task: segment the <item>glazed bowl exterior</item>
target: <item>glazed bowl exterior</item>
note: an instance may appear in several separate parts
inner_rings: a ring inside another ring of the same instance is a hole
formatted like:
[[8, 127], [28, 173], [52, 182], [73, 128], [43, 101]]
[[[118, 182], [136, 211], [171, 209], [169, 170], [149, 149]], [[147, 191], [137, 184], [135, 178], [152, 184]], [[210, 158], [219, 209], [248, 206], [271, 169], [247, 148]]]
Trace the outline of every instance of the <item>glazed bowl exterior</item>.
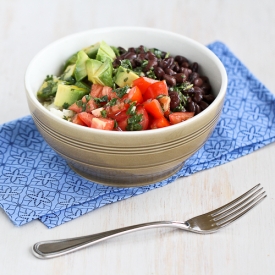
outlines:
[[[201, 148], [213, 131], [217, 123], [222, 109], [227, 87], [227, 75], [224, 67], [218, 58], [206, 47], [186, 37], [173, 33], [149, 28], [127, 27], [114, 27], [84, 31], [58, 40], [45, 48], [36, 55], [28, 66], [25, 77], [25, 83], [27, 99], [30, 111], [37, 128], [48, 144], [60, 155], [65, 158], [69, 166], [80, 175], [92, 181], [107, 185], [123, 187], [146, 185], [165, 179], [179, 170], [187, 159]], [[151, 130], [130, 132], [107, 131], [89, 128], [77, 125], [57, 117], [43, 106], [37, 99], [36, 94], [46, 75], [53, 74], [58, 75], [62, 66], [67, 58], [80, 49], [103, 40], [113, 46], [129, 47], [143, 45], [149, 48], [153, 47], [168, 52], [172, 55], [183, 55], [193, 62], [198, 62], [200, 66], [200, 73], [208, 76], [216, 98], [210, 106], [198, 115], [184, 122], [164, 128]]]

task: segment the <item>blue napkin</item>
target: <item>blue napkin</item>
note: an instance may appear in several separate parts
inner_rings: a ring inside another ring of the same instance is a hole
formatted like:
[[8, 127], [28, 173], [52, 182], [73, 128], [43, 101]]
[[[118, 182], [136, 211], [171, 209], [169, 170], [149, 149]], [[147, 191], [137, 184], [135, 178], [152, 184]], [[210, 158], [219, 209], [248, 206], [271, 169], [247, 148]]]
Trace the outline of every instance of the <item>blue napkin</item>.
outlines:
[[87, 180], [79, 176], [68, 167], [65, 161], [48, 146], [37, 130], [31, 117], [29, 116], [4, 124], [0, 128], [0, 205], [15, 225], [19, 226], [38, 219], [49, 228], [55, 227], [105, 205], [135, 196], [166, 185], [181, 177], [190, 175], [199, 171], [217, 166], [248, 154], [274, 141], [275, 137], [275, 97], [249, 71], [230, 51], [222, 42], [216, 42], [208, 46], [220, 59], [226, 68], [229, 80], [226, 99], [221, 117], [212, 135], [202, 148], [188, 160], [180, 171], [167, 179], [147, 186], [135, 188], [120, 188], [103, 186]]

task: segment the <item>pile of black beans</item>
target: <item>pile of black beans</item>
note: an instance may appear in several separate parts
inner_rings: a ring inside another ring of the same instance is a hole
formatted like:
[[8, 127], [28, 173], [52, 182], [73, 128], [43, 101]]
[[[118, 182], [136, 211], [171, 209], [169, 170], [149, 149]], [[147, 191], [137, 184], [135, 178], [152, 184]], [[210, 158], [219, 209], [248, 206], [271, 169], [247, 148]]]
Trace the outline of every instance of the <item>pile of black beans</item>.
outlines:
[[173, 57], [166, 54], [166, 52], [155, 49], [147, 49], [142, 45], [137, 48], [131, 47], [127, 50], [121, 47], [117, 47], [119, 54], [113, 63], [114, 69], [120, 66], [122, 60], [129, 60], [133, 71], [139, 71], [141, 76], [145, 76], [157, 79], [158, 80], [165, 80], [169, 89], [169, 95], [171, 99], [170, 107], [172, 111], [177, 110], [178, 106], [183, 106], [182, 111], [195, 112], [195, 115], [199, 113], [208, 107], [212, 103], [215, 98], [212, 92], [212, 88], [209, 82], [208, 77], [204, 76], [199, 73], [199, 66], [197, 62], [191, 63], [186, 57], [179, 55]]

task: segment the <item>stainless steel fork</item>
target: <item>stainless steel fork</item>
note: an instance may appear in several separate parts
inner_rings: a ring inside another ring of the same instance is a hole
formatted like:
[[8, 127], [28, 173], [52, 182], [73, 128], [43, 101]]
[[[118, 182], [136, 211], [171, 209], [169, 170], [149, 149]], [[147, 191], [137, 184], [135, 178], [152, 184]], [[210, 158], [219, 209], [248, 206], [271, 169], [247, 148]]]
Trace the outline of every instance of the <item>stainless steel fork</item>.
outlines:
[[212, 233], [228, 225], [246, 213], [263, 200], [266, 196], [265, 192], [259, 184], [254, 187], [233, 201], [217, 209], [199, 216], [190, 219], [184, 222], [178, 221], [159, 221], [140, 224], [135, 225], [91, 235], [67, 239], [47, 241], [42, 241], [35, 244], [32, 249], [34, 255], [39, 258], [44, 259], [51, 258], [63, 255], [111, 238], [120, 235], [144, 229], [159, 227], [174, 227], [195, 233], [204, 234]]

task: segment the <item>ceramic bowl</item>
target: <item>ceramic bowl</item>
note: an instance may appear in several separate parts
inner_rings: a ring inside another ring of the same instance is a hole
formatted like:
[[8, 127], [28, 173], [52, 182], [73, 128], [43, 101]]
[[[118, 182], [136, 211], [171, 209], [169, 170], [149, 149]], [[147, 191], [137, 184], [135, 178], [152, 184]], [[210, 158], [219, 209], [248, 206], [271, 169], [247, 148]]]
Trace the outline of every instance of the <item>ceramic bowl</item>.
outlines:
[[[173, 33], [156, 29], [133, 27], [114, 27], [110, 28], [96, 29], [71, 35], [52, 43], [38, 53], [31, 61], [26, 71], [25, 80], [26, 93], [30, 112], [39, 131], [49, 145], [66, 160], [68, 164], [75, 172], [92, 181], [106, 185], [123, 187], [147, 185], [167, 178], [178, 171], [183, 165], [186, 160], [201, 148], [211, 134], [217, 123], [222, 109], [227, 87], [227, 76], [224, 66], [216, 56], [205, 46], [189, 38]], [[151, 130], [130, 132], [107, 131], [83, 127], [64, 120], [56, 116], [41, 105], [36, 96], [38, 90], [46, 75], [53, 74], [58, 75], [62, 66], [67, 58], [80, 49], [103, 40], [110, 45], [127, 47], [143, 45], [149, 48], [154, 47], [170, 53], [172, 55], [183, 55], [191, 61], [200, 63], [200, 73], [208, 76], [216, 98], [210, 106], [198, 115], [184, 122], [164, 128]]]

